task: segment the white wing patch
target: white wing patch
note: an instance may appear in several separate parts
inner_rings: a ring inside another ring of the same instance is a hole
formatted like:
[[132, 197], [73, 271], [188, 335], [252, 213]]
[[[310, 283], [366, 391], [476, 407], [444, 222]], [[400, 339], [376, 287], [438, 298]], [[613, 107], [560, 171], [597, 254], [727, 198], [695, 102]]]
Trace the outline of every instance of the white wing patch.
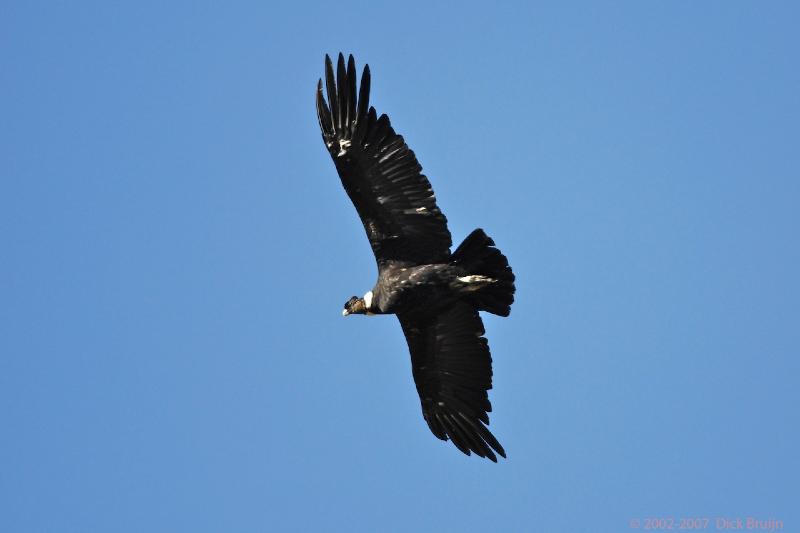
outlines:
[[373, 295], [373, 291], [369, 291], [364, 295], [363, 299], [365, 303], [365, 306], [367, 310], [371, 309], [372, 305]]
[[342, 139], [343, 140], [339, 140], [340, 151], [337, 154], [337, 156], [343, 156], [351, 145], [351, 141]]
[[480, 275], [468, 275], [470, 276], [457, 277], [458, 281], [465, 283], [490, 283], [496, 281], [492, 278]]

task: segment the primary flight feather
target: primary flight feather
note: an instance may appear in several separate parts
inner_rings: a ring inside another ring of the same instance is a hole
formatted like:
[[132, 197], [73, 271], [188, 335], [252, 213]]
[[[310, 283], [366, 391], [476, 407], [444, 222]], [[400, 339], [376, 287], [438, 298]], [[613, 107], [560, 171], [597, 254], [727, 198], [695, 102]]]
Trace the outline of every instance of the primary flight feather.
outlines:
[[488, 429], [491, 407], [487, 392], [492, 386], [491, 356], [478, 310], [508, 317], [515, 292], [514, 275], [505, 257], [481, 229], [474, 230], [454, 252], [449, 252], [452, 242], [446, 219], [436, 204], [434, 193], [414, 153], [394, 130], [386, 114], [379, 115], [369, 104], [370, 70], [365, 66], [358, 89], [355, 64], [352, 54], [346, 63], [340, 52], [335, 73], [330, 57], [325, 57], [325, 94], [321, 78], [317, 86], [316, 105], [322, 136], [346, 191], [360, 216], [378, 265], [378, 282], [363, 298], [352, 297], [345, 303], [343, 314], [397, 314], [411, 353], [412, 372], [421, 403], [423, 415], [432, 433], [441, 440], [449, 440], [466, 455], [473, 453], [497, 462], [496, 454], [506, 457], [504, 449]]

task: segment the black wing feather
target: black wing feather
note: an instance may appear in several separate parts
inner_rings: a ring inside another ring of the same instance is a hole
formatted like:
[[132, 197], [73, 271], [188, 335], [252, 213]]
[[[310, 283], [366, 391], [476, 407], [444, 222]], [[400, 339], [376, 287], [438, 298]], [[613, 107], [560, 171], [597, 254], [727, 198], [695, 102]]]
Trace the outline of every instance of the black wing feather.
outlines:
[[406, 144], [402, 136], [396, 134], [386, 114], [378, 118], [375, 109], [369, 106], [370, 74], [368, 66], [364, 68], [360, 90], [356, 91], [357, 85], [355, 63], [351, 55], [345, 67], [344, 55], [339, 54], [335, 76], [330, 56], [325, 58], [326, 104], [320, 79], [317, 91], [317, 110], [323, 139], [333, 159], [342, 182], [361, 219], [379, 266], [388, 263], [414, 265], [447, 261], [450, 255], [451, 238], [446, 219], [437, 206], [432, 188], [413, 152]]
[[505, 450], [485, 426], [489, 424], [488, 412], [492, 411], [487, 392], [492, 386], [491, 354], [486, 339], [482, 336], [485, 331], [477, 311], [468, 303], [460, 302], [436, 316], [398, 315], [411, 352], [413, 377], [420, 397], [423, 415], [434, 435], [443, 440], [451, 440], [456, 447], [466, 454], [475, 453], [496, 462], [496, 453], [505, 458]]
[[[361, 84], [359, 92], [356, 118], [356, 132], [360, 134], [355, 136], [353, 140], [357, 143], [361, 143], [367, 130], [366, 125], [361, 123], [367, 119], [367, 115], [369, 107], [369, 94], [371, 82], [371, 77], [369, 67], [366, 64], [362, 75]], [[353, 77], [353, 85], [355, 85], [355, 74]]]
[[356, 69], [354, 59], [350, 54], [347, 67], [347, 79], [348, 83], [347, 87], [348, 91], [347, 106], [347, 127], [351, 128], [350, 132], [352, 137], [352, 128], [354, 127], [353, 121], [355, 120], [356, 106], [356, 86], [357, 82], [356, 77]]
[[331, 128], [331, 113], [325, 100], [322, 96], [322, 81], [320, 78], [317, 88], [317, 108], [319, 124], [323, 134], [328, 136], [333, 135], [333, 131]]
[[336, 94], [336, 83], [335, 85], [332, 63], [329, 56], [326, 55], [325, 62], [326, 86], [328, 101], [330, 104], [330, 110], [333, 121], [329, 124], [327, 128], [330, 132], [334, 132], [336, 128], [335, 121], [338, 120], [339, 114], [338, 98]]
[[337, 116], [337, 129], [346, 134], [349, 133], [346, 121], [348, 102], [346, 98], [347, 92], [347, 79], [343, 55], [340, 53], [338, 57], [336, 78], [339, 114]]

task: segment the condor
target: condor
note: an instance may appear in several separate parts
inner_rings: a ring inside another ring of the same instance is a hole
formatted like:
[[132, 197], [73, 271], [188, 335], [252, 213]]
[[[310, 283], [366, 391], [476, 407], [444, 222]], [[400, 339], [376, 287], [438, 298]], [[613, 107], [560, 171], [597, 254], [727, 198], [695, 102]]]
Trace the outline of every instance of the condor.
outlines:
[[496, 453], [505, 457], [504, 448], [487, 428], [491, 407], [487, 392], [492, 386], [491, 356], [479, 310], [507, 317], [514, 299], [514, 275], [506, 259], [482, 229], [476, 229], [451, 253], [452, 242], [446, 219], [437, 206], [431, 186], [413, 152], [393, 129], [386, 114], [379, 116], [369, 104], [370, 70], [365, 66], [358, 91], [355, 64], [352, 54], [346, 64], [340, 52], [335, 75], [330, 56], [325, 58], [326, 101], [321, 78], [317, 87], [316, 106], [323, 139], [345, 189], [361, 219], [377, 262], [379, 280], [362, 298], [352, 297], [345, 303], [343, 314], [397, 314], [411, 354], [413, 376], [420, 399], [423, 416], [433, 434], [440, 439], [451, 441], [460, 451], [497, 461]]

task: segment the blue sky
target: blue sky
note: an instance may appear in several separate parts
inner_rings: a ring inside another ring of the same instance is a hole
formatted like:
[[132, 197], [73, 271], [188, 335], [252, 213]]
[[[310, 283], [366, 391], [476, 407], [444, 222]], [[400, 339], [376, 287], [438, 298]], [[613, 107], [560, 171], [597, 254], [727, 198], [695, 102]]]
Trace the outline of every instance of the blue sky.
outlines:
[[[798, 391], [800, 339], [800, 213], [798, 7], [790, 2], [650, 2], [511, 4], [409, 2], [384, 6], [348, 1], [274, 6], [261, 2], [4, 3], [0, 17], [0, 244], [0, 458], [0, 530], [12, 532], [159, 531], [629, 531], [631, 519], [666, 517], [724, 517], [776, 518], [798, 529]], [[511, 318], [484, 317], [495, 363], [492, 428], [510, 455], [498, 465], [466, 456], [430, 435], [420, 412], [402, 332], [394, 317], [340, 317], [344, 300], [371, 288], [376, 274], [368, 243], [320, 139], [312, 98], [325, 55], [341, 51], [372, 67], [373, 103], [407, 139], [430, 178], [456, 241], [482, 226], [509, 257], [519, 282]]]

